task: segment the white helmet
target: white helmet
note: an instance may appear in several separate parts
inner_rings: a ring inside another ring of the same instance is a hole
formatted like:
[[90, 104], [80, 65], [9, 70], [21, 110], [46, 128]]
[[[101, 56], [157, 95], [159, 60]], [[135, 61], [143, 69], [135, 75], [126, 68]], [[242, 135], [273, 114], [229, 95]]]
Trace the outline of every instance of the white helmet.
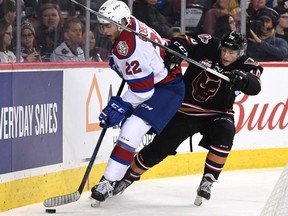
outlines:
[[[121, 24], [121, 21], [123, 18], [126, 19], [128, 25], [130, 23], [130, 19], [131, 13], [129, 8], [124, 2], [116, 0], [108, 0], [100, 7], [99, 12], [102, 15], [120, 24]], [[110, 22], [106, 20], [98, 16], [99, 17], [97, 17], [100, 24], [103, 24], [108, 23]]]

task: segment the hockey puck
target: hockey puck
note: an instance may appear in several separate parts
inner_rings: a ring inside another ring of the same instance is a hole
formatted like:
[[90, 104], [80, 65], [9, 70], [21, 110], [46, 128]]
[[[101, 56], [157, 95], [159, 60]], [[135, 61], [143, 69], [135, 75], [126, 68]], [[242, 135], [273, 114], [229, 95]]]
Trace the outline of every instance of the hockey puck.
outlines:
[[45, 212], [48, 213], [56, 213], [56, 209], [46, 209]]

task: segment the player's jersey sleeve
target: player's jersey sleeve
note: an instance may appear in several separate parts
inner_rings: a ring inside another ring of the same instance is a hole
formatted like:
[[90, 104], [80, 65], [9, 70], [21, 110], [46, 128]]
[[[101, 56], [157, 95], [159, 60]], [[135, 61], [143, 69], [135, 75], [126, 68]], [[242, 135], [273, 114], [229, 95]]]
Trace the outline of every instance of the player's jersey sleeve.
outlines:
[[[123, 31], [115, 44], [113, 48], [113, 58], [116, 66], [129, 86], [127, 91], [122, 96], [123, 100], [129, 102], [135, 107], [147, 100], [154, 94], [154, 85], [164, 79], [168, 73], [165, 67], [160, 53], [161, 51], [159, 47], [153, 45], [151, 42], [141, 39], [133, 33], [123, 30]], [[144, 24], [132, 18], [132, 22], [129, 27], [138, 32], [154, 40], [158, 43], [164, 43], [159, 35], [153, 30]]]
[[216, 38], [208, 34], [199, 34], [199, 35], [192, 37], [189, 42], [191, 46], [191, 50], [189, 54], [189, 57], [195, 60], [200, 61], [204, 60], [205, 59], [210, 59], [212, 55], [213, 57], [215, 56], [217, 57], [219, 42], [220, 41]]
[[248, 78], [248, 84], [246, 88], [243, 92], [244, 93], [248, 95], [257, 95], [261, 90], [261, 82], [260, 77], [263, 71], [263, 67], [257, 62], [255, 61], [251, 58], [244, 56], [237, 62], [240, 62], [242, 64], [238, 67], [242, 70], [246, 72], [247, 72]]

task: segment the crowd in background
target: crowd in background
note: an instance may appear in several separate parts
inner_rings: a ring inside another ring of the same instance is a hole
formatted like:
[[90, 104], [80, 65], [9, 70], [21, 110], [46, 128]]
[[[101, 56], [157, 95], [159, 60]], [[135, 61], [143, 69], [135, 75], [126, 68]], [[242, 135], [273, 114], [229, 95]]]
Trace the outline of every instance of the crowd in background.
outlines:
[[[78, 61], [108, 61], [111, 55], [112, 42], [99, 33], [96, 16], [91, 13], [89, 37], [89, 56], [85, 56], [85, 9], [68, 0], [18, 0], [21, 4], [21, 62]], [[247, 55], [258, 61], [286, 61], [288, 57], [288, 0], [251, 0], [247, 5], [246, 37], [248, 42]], [[186, 0], [185, 33], [192, 37], [205, 33], [221, 38], [229, 30], [240, 31], [241, 17], [241, 8], [238, 0]], [[134, 0], [132, 7], [132, 15], [156, 30], [161, 36], [169, 39], [180, 34], [181, 1], [173, 0]], [[0, 0], [0, 63], [16, 62], [16, 0]], [[91, 9], [97, 11], [105, 0], [91, 0]], [[86, 0], [78, 0], [78, 2], [85, 5]]]

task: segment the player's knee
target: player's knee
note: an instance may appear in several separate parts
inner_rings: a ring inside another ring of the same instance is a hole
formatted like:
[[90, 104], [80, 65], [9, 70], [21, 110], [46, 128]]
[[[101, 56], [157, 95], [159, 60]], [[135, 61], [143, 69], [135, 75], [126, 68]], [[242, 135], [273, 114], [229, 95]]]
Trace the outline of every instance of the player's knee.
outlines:
[[214, 126], [212, 131], [210, 135], [213, 141], [210, 144], [210, 152], [211, 152], [221, 157], [227, 157], [229, 154], [232, 148], [235, 134], [235, 127], [233, 119], [232, 119], [228, 117], [222, 117], [214, 120]]
[[219, 117], [214, 119], [213, 124], [210, 135], [211, 135], [212, 139], [213, 137], [217, 137], [217, 139], [221, 141], [222, 139], [225, 143], [225, 141], [233, 141], [235, 134], [235, 128], [234, 121], [232, 118], [228, 117]]
[[169, 154], [168, 152], [162, 151], [161, 150], [161, 149], [154, 148], [150, 146], [146, 146], [140, 151], [139, 158], [140, 162], [142, 160], [143, 163], [148, 167], [152, 167], [159, 163], [166, 158]]

